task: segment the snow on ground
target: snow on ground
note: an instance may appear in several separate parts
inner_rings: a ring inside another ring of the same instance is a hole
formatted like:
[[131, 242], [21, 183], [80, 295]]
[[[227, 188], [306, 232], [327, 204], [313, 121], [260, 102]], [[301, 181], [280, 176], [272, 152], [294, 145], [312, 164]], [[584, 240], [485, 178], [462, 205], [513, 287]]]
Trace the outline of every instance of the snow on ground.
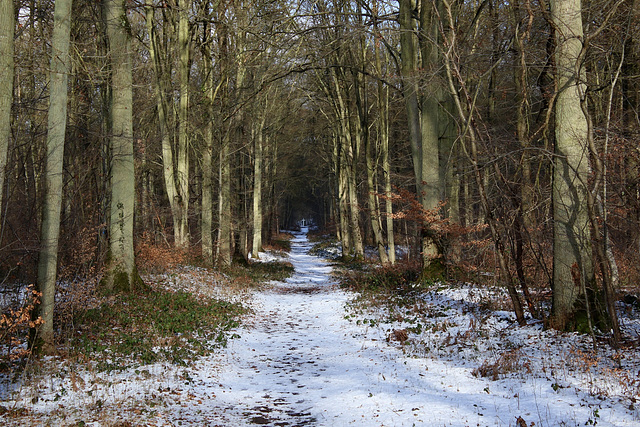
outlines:
[[[638, 370], [629, 371], [629, 388], [591, 374], [595, 369], [570, 366], [561, 359], [580, 348], [577, 335], [567, 341], [535, 324], [523, 328], [515, 327], [510, 313], [498, 313], [477, 326], [478, 312], [472, 307], [478, 292], [468, 287], [426, 294], [423, 307], [433, 313], [433, 323], [417, 326], [417, 320], [409, 323], [405, 312], [395, 323], [380, 323], [380, 319], [393, 313], [344, 311], [355, 296], [338, 288], [332, 280], [327, 262], [307, 254], [311, 246], [304, 234], [296, 234], [289, 259], [297, 272], [285, 282], [275, 282], [252, 296], [253, 313], [238, 333], [242, 337], [230, 341], [227, 349], [216, 355], [204, 358], [186, 368], [161, 363], [111, 375], [77, 369], [65, 361], [56, 373], [39, 382], [32, 381], [2, 395], [4, 407], [29, 408], [32, 417], [12, 418], [0, 413], [0, 423], [11, 425], [82, 425], [229, 426], [267, 425], [272, 426], [554, 426], [561, 425], [640, 426], [640, 414], [634, 406], [638, 388], [630, 386], [637, 380]], [[505, 347], [513, 348], [512, 361], [504, 359], [495, 378], [475, 374], [484, 362], [489, 370]], [[397, 330], [409, 330], [401, 345], [387, 338]], [[512, 363], [512, 371], [503, 367]]]

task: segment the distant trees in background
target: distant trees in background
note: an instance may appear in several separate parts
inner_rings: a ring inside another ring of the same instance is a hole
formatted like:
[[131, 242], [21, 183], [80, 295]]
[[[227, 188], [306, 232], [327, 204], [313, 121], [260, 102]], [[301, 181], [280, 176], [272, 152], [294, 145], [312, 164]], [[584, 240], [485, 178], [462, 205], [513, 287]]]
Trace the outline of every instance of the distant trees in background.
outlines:
[[[577, 0], [499, 1], [402, 0], [306, 1], [147, 0], [140, 3], [76, 0], [71, 8], [69, 53], [56, 47], [54, 9], [63, 6], [63, 0], [0, 1], [0, 199], [0, 270], [3, 287], [36, 281], [37, 261], [57, 254], [57, 278], [71, 280], [105, 274], [105, 287], [116, 291], [124, 273], [128, 287], [139, 283], [133, 258], [159, 246], [209, 266], [223, 267], [257, 253], [280, 229], [293, 227], [299, 219], [309, 219], [341, 241], [344, 258], [362, 260], [371, 246], [382, 264], [396, 263], [396, 248], [422, 261], [424, 280], [446, 276], [482, 282], [488, 277], [507, 288], [518, 321], [530, 315], [561, 329], [612, 330], [620, 340], [614, 304], [619, 292], [636, 292], [640, 249], [639, 124], [639, 5], [633, 0], [600, 0], [583, 5]], [[64, 123], [64, 157], [52, 159], [53, 122]], [[61, 226], [56, 250], [39, 230], [54, 230], [51, 221]], [[67, 96], [65, 120], [51, 113], [50, 105]], [[49, 214], [51, 193], [59, 204], [59, 219]], [[68, 80], [61, 91], [56, 75]], [[553, 307], [544, 304], [551, 290]], [[67, 73], [54, 68], [64, 63]]]

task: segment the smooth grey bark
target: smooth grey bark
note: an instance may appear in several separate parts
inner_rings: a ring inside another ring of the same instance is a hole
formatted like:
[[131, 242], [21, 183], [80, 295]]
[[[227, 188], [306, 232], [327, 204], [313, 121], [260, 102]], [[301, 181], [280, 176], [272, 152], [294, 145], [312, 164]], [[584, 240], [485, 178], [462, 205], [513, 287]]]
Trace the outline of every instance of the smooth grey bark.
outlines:
[[46, 150], [45, 183], [40, 239], [40, 249], [38, 263], [37, 288], [42, 294], [36, 313], [43, 321], [33, 346], [36, 350], [46, 354], [52, 354], [55, 349], [53, 322], [54, 310], [61, 209], [63, 193], [63, 166], [65, 135], [66, 131], [68, 91], [67, 86], [70, 67], [70, 58], [69, 54], [72, 0], [56, 0], [54, 11], [54, 25], [52, 34], [50, 84]]
[[[173, 91], [171, 79], [172, 69], [167, 57], [162, 55], [164, 49], [168, 49], [166, 39], [164, 45], [160, 44], [158, 35], [155, 26], [154, 9], [152, 0], [145, 0], [145, 10], [147, 31], [149, 38], [149, 53], [154, 71], [154, 78], [153, 85], [156, 102], [162, 149], [162, 159], [164, 186], [171, 209], [174, 233], [174, 243], [176, 247], [184, 249], [189, 245], [188, 208], [189, 199], [188, 192], [188, 165], [189, 161], [187, 127], [188, 97], [190, 38], [187, 13], [181, 9], [178, 10], [177, 49], [179, 57], [177, 74], [180, 95], [177, 108], [173, 99], [170, 95]], [[173, 125], [175, 121], [179, 122], [177, 126]]]
[[[417, 196], [423, 208], [430, 211], [438, 208], [443, 192], [440, 174], [438, 115], [439, 106], [437, 97], [438, 91], [434, 83], [438, 57], [438, 33], [435, 9], [440, 2], [431, 3], [424, 0], [420, 2], [418, 22], [416, 24], [413, 14], [414, 7], [411, 0], [399, 0], [399, 17], [400, 31], [402, 88], [409, 125], [409, 134], [416, 185]], [[429, 224], [421, 224], [422, 234], [421, 240], [423, 263], [425, 268], [429, 267], [434, 259], [442, 255], [435, 236], [428, 230]]]
[[[204, 54], [205, 59], [204, 64], [206, 82], [203, 89], [206, 95], [207, 101], [207, 112], [208, 118], [204, 133], [204, 140], [202, 156], [202, 173], [201, 226], [201, 246], [203, 259], [206, 265], [213, 265], [213, 240], [212, 236], [213, 226], [213, 173], [212, 169], [213, 165], [213, 126], [214, 104], [216, 93], [211, 60], [211, 54]], [[208, 44], [204, 49], [211, 48]]]
[[2, 206], [8, 148], [11, 135], [11, 110], [13, 99], [14, 63], [14, 31], [15, 27], [14, 16], [15, 16], [13, 0], [0, 0], [0, 77], [0, 119], [0, 212]]
[[230, 159], [229, 138], [225, 137], [222, 142], [222, 146], [219, 155], [219, 180], [220, 184], [218, 210], [219, 224], [216, 263], [220, 266], [226, 266], [231, 265], [232, 260], [231, 223], [231, 182]]
[[356, 141], [353, 140], [349, 110], [347, 103], [348, 97], [343, 92], [338, 75], [338, 70], [334, 68], [332, 76], [335, 92], [335, 107], [338, 120], [338, 132], [340, 148], [340, 161], [342, 177], [343, 190], [346, 196], [345, 214], [348, 215], [347, 228], [341, 232], [350, 234], [351, 249], [355, 258], [363, 258], [364, 254], [364, 249], [359, 222], [359, 211], [357, 194], [356, 175], [357, 150], [360, 136], [356, 131]]
[[254, 258], [259, 258], [259, 253], [262, 249], [262, 234], [263, 212], [262, 214], [263, 161], [264, 130], [267, 115], [266, 111], [260, 113], [261, 117], [258, 122], [254, 140], [254, 173], [253, 196], [253, 227], [252, 250], [252, 254]]
[[579, 61], [582, 48], [583, 29], [580, 0], [553, 0], [551, 4], [551, 12], [556, 34], [556, 76], [558, 91], [555, 106], [555, 157], [553, 175], [553, 203], [554, 237], [552, 323], [558, 329], [575, 328], [574, 318], [580, 307], [579, 299], [585, 298], [585, 289], [592, 289], [594, 282], [594, 270], [592, 258], [591, 233], [587, 203], [588, 181], [590, 170], [587, 140], [588, 131], [586, 118], [581, 108], [581, 95], [584, 91], [584, 71]]
[[174, 218], [174, 235], [176, 246], [183, 249], [187, 249], [190, 242], [188, 220], [189, 198], [189, 150], [188, 127], [189, 92], [190, 44], [189, 19], [188, 14], [190, 2], [186, 0], [179, 0], [178, 45], [179, 56], [178, 71], [180, 98], [178, 108], [178, 142], [177, 146], [176, 185], [178, 196], [176, 213], [178, 218]]
[[135, 192], [134, 160], [133, 151], [133, 121], [132, 117], [133, 99], [131, 44], [131, 35], [124, 0], [104, 0], [107, 35], [109, 42], [109, 61], [111, 68], [111, 100], [110, 105], [111, 127], [111, 174], [110, 178], [111, 186], [109, 237], [109, 253], [107, 261], [107, 271], [101, 283], [101, 288], [107, 292], [128, 292], [145, 287], [137, 271], [135, 260], [133, 235]]
[[[378, 125], [378, 138], [384, 184], [385, 204], [385, 209], [384, 213], [386, 225], [386, 232], [388, 252], [387, 257], [390, 264], [395, 264], [395, 243], [393, 213], [391, 177], [391, 170], [389, 156], [389, 88], [381, 80], [377, 80], [377, 87]], [[375, 43], [375, 65], [378, 75], [382, 75], [382, 67], [381, 54], [378, 43]]]

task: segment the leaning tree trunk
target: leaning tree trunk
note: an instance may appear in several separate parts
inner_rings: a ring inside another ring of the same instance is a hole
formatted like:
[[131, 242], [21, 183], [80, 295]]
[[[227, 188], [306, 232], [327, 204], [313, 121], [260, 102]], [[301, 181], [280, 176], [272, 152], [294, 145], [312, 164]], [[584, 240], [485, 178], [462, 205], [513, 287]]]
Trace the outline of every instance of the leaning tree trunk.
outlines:
[[14, 55], [14, 5], [13, 0], [0, 0], [0, 76], [3, 76], [0, 80], [0, 213], [2, 205], [5, 174], [9, 141], [11, 134], [11, 109], [13, 97]]
[[70, 67], [70, 58], [69, 54], [72, 0], [56, 0], [54, 14], [54, 26], [52, 35], [50, 85], [47, 137], [47, 148], [45, 174], [45, 193], [40, 234], [41, 238], [38, 265], [37, 288], [42, 294], [36, 315], [42, 318], [43, 322], [32, 344], [35, 350], [49, 355], [55, 351], [53, 321], [58, 248], [63, 184], [63, 164], [67, 114], [67, 86]]
[[556, 50], [555, 55], [558, 93], [555, 106], [555, 158], [553, 176], [553, 197], [554, 243], [552, 325], [559, 329], [576, 329], [582, 321], [575, 316], [587, 310], [588, 298], [585, 289], [593, 289], [595, 279], [592, 258], [591, 236], [587, 204], [588, 180], [590, 170], [587, 140], [588, 133], [587, 122], [581, 108], [580, 86], [584, 84], [582, 68], [578, 61], [582, 48], [583, 31], [580, 0], [553, 0], [551, 4], [551, 11], [556, 33]]
[[107, 262], [107, 271], [101, 283], [102, 289], [107, 292], [126, 292], [143, 289], [144, 285], [137, 271], [135, 263], [133, 235], [135, 190], [135, 177], [134, 173], [132, 101], [133, 96], [131, 38], [123, 0], [105, 0], [105, 13], [111, 71], [111, 109], [111, 194], [109, 240], [109, 256]]

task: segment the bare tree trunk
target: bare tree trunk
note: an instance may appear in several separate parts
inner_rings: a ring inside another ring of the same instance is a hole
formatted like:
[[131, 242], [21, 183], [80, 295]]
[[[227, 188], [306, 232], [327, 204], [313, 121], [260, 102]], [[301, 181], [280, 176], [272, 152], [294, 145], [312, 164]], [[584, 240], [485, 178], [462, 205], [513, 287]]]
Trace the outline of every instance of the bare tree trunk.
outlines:
[[338, 238], [341, 242], [342, 250], [342, 257], [352, 254], [351, 240], [349, 230], [348, 211], [347, 182], [343, 149], [344, 149], [340, 133], [340, 126], [338, 123], [336, 132], [334, 136], [334, 146], [333, 155], [337, 181], [336, 185], [338, 202], [338, 213], [339, 223], [337, 227], [338, 233]]
[[592, 260], [591, 233], [589, 221], [587, 202], [588, 191], [587, 182], [590, 171], [587, 141], [588, 132], [586, 119], [581, 109], [580, 86], [584, 84], [582, 66], [578, 62], [582, 47], [583, 32], [580, 0], [553, 0], [551, 4], [551, 13], [556, 33], [556, 51], [555, 55], [558, 92], [555, 107], [555, 133], [556, 137], [553, 188], [554, 246], [552, 324], [559, 329], [576, 329], [576, 315], [587, 302], [584, 289], [594, 289], [594, 270]]
[[188, 16], [180, 10], [178, 20], [178, 49], [180, 57], [178, 68], [180, 91], [180, 99], [178, 107], [178, 126], [177, 143], [174, 148], [176, 132], [171, 120], [174, 116], [173, 100], [170, 95], [173, 91], [170, 78], [167, 74], [171, 73], [170, 67], [166, 63], [163, 70], [162, 49], [159, 44], [154, 24], [154, 10], [152, 0], [146, 0], [145, 6], [147, 30], [149, 37], [149, 52], [151, 61], [153, 65], [155, 77], [153, 84], [156, 98], [158, 119], [162, 143], [162, 157], [164, 185], [171, 209], [174, 233], [174, 244], [184, 249], [189, 244], [188, 227], [188, 143], [187, 135], [188, 87], [189, 74], [188, 69], [190, 48], [188, 26]]
[[11, 110], [13, 98], [14, 64], [14, 31], [15, 27], [14, 16], [15, 16], [13, 0], [0, 0], [0, 76], [3, 76], [0, 80], [0, 220], [2, 219], [3, 193], [5, 181], [5, 174], [9, 142], [11, 135]]
[[190, 239], [188, 221], [189, 195], [189, 151], [188, 128], [189, 88], [190, 44], [189, 19], [188, 15], [190, 2], [186, 0], [179, 0], [178, 44], [179, 56], [178, 75], [180, 91], [180, 99], [178, 109], [178, 133], [176, 179], [176, 185], [178, 192], [177, 208], [178, 216], [176, 223], [177, 229], [174, 229], [176, 247], [188, 249]]
[[[482, 171], [478, 163], [478, 133], [474, 125], [473, 114], [473, 101], [460, 72], [459, 65], [456, 61], [457, 56], [455, 52], [457, 45], [457, 39], [452, 27], [453, 21], [451, 6], [448, 1], [444, 0], [445, 10], [447, 15], [443, 24], [450, 29], [446, 32], [448, 39], [445, 43], [450, 47], [445, 54], [445, 68], [450, 92], [452, 96], [457, 113], [462, 124], [469, 143], [469, 149], [462, 145], [473, 168], [473, 173], [479, 193], [481, 205], [486, 217], [495, 247], [502, 279], [510, 296], [518, 323], [522, 325], [526, 323], [521, 302], [508, 268], [506, 250], [498, 228], [498, 222], [491, 207], [485, 188], [485, 183]], [[459, 87], [458, 89], [453, 81], [457, 81]]]
[[[393, 216], [393, 205], [391, 199], [391, 171], [389, 157], [389, 88], [379, 79], [377, 83], [378, 95], [377, 99], [378, 107], [378, 129], [380, 153], [384, 183], [385, 205], [385, 213], [388, 253], [388, 260], [390, 264], [395, 264], [395, 242]], [[381, 53], [377, 43], [375, 45], [375, 55], [376, 69], [378, 74], [382, 76]]]
[[[337, 75], [338, 71], [335, 68], [332, 73], [332, 78], [334, 89], [336, 115], [338, 119], [338, 138], [340, 158], [341, 183], [343, 182], [346, 202], [344, 206], [345, 212], [348, 216], [348, 227], [341, 231], [350, 235], [350, 242], [352, 246], [353, 255], [357, 258], [363, 258], [364, 254], [364, 250], [361, 232], [359, 224], [359, 212], [356, 183], [356, 163], [357, 159], [351, 132], [351, 125], [348, 107], [346, 103], [347, 99], [344, 95]], [[359, 138], [358, 134], [355, 138]]]
[[377, 248], [381, 263], [384, 265], [389, 263], [389, 258], [387, 254], [383, 239], [380, 219], [380, 215], [378, 207], [377, 196], [378, 191], [374, 183], [374, 177], [376, 173], [376, 163], [373, 158], [375, 145], [371, 143], [371, 139], [370, 135], [365, 135], [365, 153], [367, 173], [368, 196], [369, 214], [374, 238], [374, 242]]
[[101, 283], [101, 287], [108, 292], [126, 292], [144, 288], [144, 284], [138, 274], [135, 262], [133, 235], [135, 192], [135, 173], [134, 175], [132, 100], [133, 90], [131, 48], [131, 38], [123, 0], [106, 0], [104, 4], [111, 68], [111, 169], [111, 196], [109, 234], [109, 251], [107, 272]]
[[50, 84], [45, 181], [45, 193], [40, 234], [41, 238], [38, 266], [37, 288], [42, 294], [40, 303], [37, 308], [37, 314], [44, 321], [33, 344], [34, 348], [46, 354], [52, 354], [55, 349], [53, 322], [54, 318], [55, 290], [57, 271], [58, 245], [60, 230], [60, 220], [63, 191], [63, 164], [67, 114], [67, 102], [68, 96], [67, 87], [70, 68], [70, 58], [69, 54], [72, 0], [56, 0], [54, 14], [54, 27], [52, 37]]
[[[400, 7], [399, 20], [401, 31], [400, 40], [402, 61], [401, 66], [403, 91], [409, 124], [409, 132], [418, 199], [425, 210], [437, 209], [442, 196], [442, 185], [440, 181], [438, 111], [437, 89], [433, 82], [438, 64], [437, 31], [435, 9], [440, 2], [432, 4], [426, 1], [422, 1], [417, 27], [412, 14], [413, 9], [411, 0], [399, 0]], [[428, 224], [421, 224], [421, 241], [423, 264], [425, 270], [432, 267], [435, 259], [442, 255], [435, 238]], [[421, 76], [426, 70], [428, 82], [422, 81]]]
[[259, 113], [261, 117], [258, 124], [254, 141], [254, 174], [253, 197], [253, 228], [252, 251], [253, 257], [257, 258], [262, 248], [262, 224], [263, 220], [262, 205], [262, 191], [263, 181], [262, 177], [263, 167], [263, 136], [266, 118], [267, 114], [265, 110]]
[[203, 48], [205, 57], [204, 66], [206, 82], [203, 89], [205, 92], [207, 100], [207, 112], [208, 118], [204, 133], [204, 143], [202, 157], [202, 171], [201, 230], [201, 246], [203, 259], [206, 265], [213, 266], [213, 240], [212, 236], [213, 224], [213, 208], [212, 204], [213, 196], [213, 173], [212, 169], [213, 159], [213, 129], [214, 101], [216, 96], [216, 92], [210, 53], [211, 46], [208, 42]]
[[230, 164], [229, 141], [226, 135], [222, 142], [219, 158], [219, 180], [220, 184], [219, 197], [219, 208], [218, 212], [219, 222], [219, 227], [217, 251], [216, 263], [221, 266], [231, 265], [232, 260], [231, 221], [231, 185]]

